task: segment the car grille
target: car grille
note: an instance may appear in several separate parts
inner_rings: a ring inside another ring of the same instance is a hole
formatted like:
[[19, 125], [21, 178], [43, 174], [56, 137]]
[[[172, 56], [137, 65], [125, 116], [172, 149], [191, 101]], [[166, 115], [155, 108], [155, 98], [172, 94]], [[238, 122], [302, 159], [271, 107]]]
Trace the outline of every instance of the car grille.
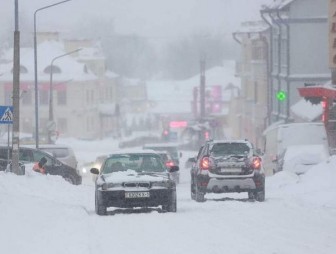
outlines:
[[128, 183], [123, 183], [123, 184], [124, 187], [133, 188], [131, 187], [136, 188], [141, 187], [146, 188], [150, 188], [150, 183], [148, 182], [126, 182]]

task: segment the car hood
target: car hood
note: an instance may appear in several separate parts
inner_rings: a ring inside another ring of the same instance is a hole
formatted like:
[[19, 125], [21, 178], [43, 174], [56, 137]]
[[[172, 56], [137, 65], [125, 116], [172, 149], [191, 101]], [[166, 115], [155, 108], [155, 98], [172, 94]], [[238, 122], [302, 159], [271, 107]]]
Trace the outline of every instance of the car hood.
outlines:
[[128, 171], [119, 172], [115, 172], [110, 174], [106, 174], [101, 176], [97, 179], [97, 184], [110, 183], [114, 183], [133, 182], [157, 182], [166, 181], [170, 178], [167, 172], [141, 172], [139, 173], [133, 170], [126, 170]]

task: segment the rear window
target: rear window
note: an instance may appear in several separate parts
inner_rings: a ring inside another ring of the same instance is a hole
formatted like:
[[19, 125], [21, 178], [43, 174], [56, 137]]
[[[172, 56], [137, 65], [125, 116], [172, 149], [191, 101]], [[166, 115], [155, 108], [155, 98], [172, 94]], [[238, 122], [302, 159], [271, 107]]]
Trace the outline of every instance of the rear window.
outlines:
[[245, 155], [249, 153], [250, 151], [250, 147], [245, 143], [215, 143], [210, 150], [211, 155], [216, 156], [236, 155]]

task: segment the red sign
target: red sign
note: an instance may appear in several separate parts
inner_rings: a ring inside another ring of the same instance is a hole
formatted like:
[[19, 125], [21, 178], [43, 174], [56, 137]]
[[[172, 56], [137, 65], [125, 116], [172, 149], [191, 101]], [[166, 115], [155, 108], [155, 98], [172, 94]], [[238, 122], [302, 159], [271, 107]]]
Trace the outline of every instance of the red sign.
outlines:
[[171, 129], [172, 128], [183, 128], [187, 127], [188, 124], [187, 121], [171, 121], [169, 125]]

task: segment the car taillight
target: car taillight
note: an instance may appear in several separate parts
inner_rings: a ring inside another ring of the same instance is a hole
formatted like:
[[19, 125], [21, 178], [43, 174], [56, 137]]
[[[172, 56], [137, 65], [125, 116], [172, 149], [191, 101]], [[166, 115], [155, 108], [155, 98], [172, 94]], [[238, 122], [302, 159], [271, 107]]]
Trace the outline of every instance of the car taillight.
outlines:
[[260, 169], [261, 167], [261, 158], [257, 157], [254, 157], [252, 160], [252, 168], [255, 169]]
[[166, 163], [166, 167], [173, 167], [174, 166], [174, 162], [172, 161], [167, 161]]
[[203, 170], [209, 170], [210, 168], [210, 162], [209, 157], [203, 157], [200, 163], [200, 168]]

